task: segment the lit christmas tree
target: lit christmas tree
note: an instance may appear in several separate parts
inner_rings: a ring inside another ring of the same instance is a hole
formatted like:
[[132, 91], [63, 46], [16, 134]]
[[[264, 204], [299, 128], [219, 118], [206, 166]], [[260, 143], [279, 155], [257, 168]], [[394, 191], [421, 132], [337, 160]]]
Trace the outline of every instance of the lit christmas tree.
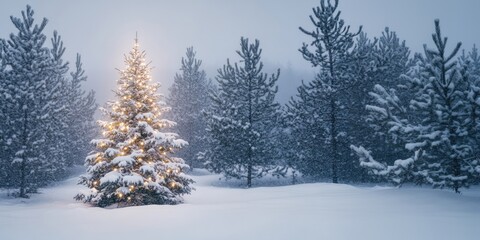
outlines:
[[106, 207], [116, 203], [118, 207], [135, 205], [158, 204], [175, 204], [183, 202], [182, 195], [190, 193], [193, 188], [189, 185], [194, 182], [187, 176], [183, 172], [189, 168], [181, 158], [175, 158], [170, 155], [175, 151], [188, 143], [183, 140], [177, 139], [178, 135], [164, 131], [170, 127], [174, 126], [175, 122], [161, 118], [163, 113], [169, 109], [161, 99], [161, 95], [157, 93], [159, 85], [152, 82], [149, 74], [150, 68], [145, 61], [145, 52], [139, 50], [138, 40], [136, 38], [134, 47], [129, 54], [125, 56], [126, 69], [120, 71], [122, 77], [117, 81], [118, 89], [115, 93], [118, 101], [108, 103], [109, 109], [101, 109], [112, 121], [99, 121], [104, 138], [91, 140], [97, 149], [86, 158], [87, 174], [81, 177], [80, 184], [86, 185], [91, 191], [79, 194], [74, 198], [97, 206]]

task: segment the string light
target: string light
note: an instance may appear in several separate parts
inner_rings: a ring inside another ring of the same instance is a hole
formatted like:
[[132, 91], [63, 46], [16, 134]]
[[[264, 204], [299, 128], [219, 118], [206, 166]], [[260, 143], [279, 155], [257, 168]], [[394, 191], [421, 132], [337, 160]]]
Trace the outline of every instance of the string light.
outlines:
[[[137, 121], [142, 121], [155, 131], [168, 126], [167, 122], [159, 119], [165, 109], [159, 105], [164, 103], [161, 101], [157, 92], [159, 84], [151, 82], [148, 65], [143, 58], [143, 53], [138, 50], [138, 42], [135, 42], [135, 47], [127, 58], [127, 66], [125, 70], [120, 71], [121, 75], [116, 93], [118, 97], [110, 106], [113, 111], [109, 112], [112, 121], [101, 125], [104, 131], [102, 133], [109, 141], [100, 141], [96, 144], [103, 152], [95, 158], [96, 163], [104, 161], [111, 164], [114, 158], [130, 154], [133, 161], [133, 166], [124, 166], [120, 164], [108, 165], [107, 172], [113, 170], [119, 175], [140, 174], [143, 178], [143, 183], [125, 184], [117, 191], [106, 188], [100, 191], [112, 191], [108, 194], [115, 194], [120, 201], [142, 201], [133, 194], [142, 194], [141, 190], [158, 190], [155, 182], [162, 181], [162, 185], [172, 188], [183, 185], [172, 180], [172, 175], [181, 171], [173, 166], [166, 167], [165, 163], [171, 162], [164, 156], [173, 152], [173, 148], [164, 143], [158, 143], [158, 141], [145, 141], [145, 131], [137, 127]], [[91, 187], [101, 185], [99, 178], [91, 179]], [[150, 173], [141, 172], [140, 168], [147, 167], [154, 170]], [[115, 148], [117, 152], [113, 154], [106, 150], [107, 147]], [[101, 171], [105, 170], [103, 165]]]

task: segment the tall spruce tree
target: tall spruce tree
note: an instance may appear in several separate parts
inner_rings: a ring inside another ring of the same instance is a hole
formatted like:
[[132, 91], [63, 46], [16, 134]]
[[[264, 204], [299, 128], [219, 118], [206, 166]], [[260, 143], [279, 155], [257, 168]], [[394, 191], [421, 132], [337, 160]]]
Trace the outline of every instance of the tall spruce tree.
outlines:
[[10, 69], [6, 72], [8, 96], [5, 100], [6, 113], [9, 120], [5, 129], [10, 153], [13, 154], [6, 157], [12, 166], [10, 174], [10, 181], [20, 188], [19, 197], [27, 197], [27, 192], [35, 191], [36, 188], [48, 180], [41, 178], [51, 174], [47, 166], [50, 160], [46, 154], [49, 149], [47, 134], [49, 125], [47, 121], [52, 117], [53, 112], [48, 98], [50, 94], [56, 94], [57, 89], [51, 89], [53, 83], [58, 79], [54, 72], [55, 68], [49, 49], [44, 46], [46, 39], [43, 31], [47, 23], [47, 19], [43, 19], [39, 26], [34, 24], [33, 11], [28, 5], [26, 11], [22, 11], [22, 18], [11, 17], [12, 22], [18, 30], [18, 34], [11, 34], [10, 38], [4, 48], [3, 60]]
[[[11, 34], [8, 41], [0, 40], [0, 76], [1, 82], [0, 99], [1, 103], [0, 114], [2, 116], [0, 146], [2, 152], [0, 158], [0, 177], [5, 181], [1, 181], [0, 186], [20, 189], [18, 196], [27, 198], [29, 192], [34, 192], [39, 187], [66, 176], [67, 168], [70, 164], [70, 160], [75, 158], [74, 146], [82, 148], [84, 152], [87, 147], [78, 145], [73, 139], [78, 137], [82, 138], [78, 126], [91, 124], [94, 111], [87, 111], [95, 102], [94, 94], [85, 97], [83, 92], [72, 92], [69, 84], [71, 80], [68, 76], [68, 62], [64, 61], [63, 56], [65, 49], [60, 36], [55, 30], [51, 39], [51, 47], [47, 46], [46, 41], [47, 37], [43, 32], [48, 20], [44, 18], [40, 24], [35, 24], [34, 17], [34, 11], [28, 5], [21, 18], [11, 17], [12, 21], [19, 33]], [[82, 116], [83, 122], [68, 122], [69, 116], [75, 113]], [[81, 104], [77, 102], [69, 102], [71, 94], [78, 98], [89, 98], [88, 102]], [[75, 88], [81, 88], [80, 84]]]
[[87, 174], [81, 177], [79, 183], [88, 187], [90, 192], [77, 194], [75, 198], [97, 206], [104, 207], [115, 204], [119, 207], [124, 206], [154, 204], [175, 204], [183, 202], [181, 195], [190, 193], [192, 180], [182, 172], [189, 168], [181, 158], [172, 157], [171, 154], [188, 143], [178, 138], [178, 134], [165, 131], [176, 124], [161, 117], [168, 109], [158, 91], [159, 85], [151, 81], [150, 68], [145, 60], [145, 52], [139, 49], [138, 41], [136, 38], [134, 47], [125, 58], [126, 69], [119, 72], [121, 76], [117, 82], [118, 89], [115, 93], [118, 100], [109, 103], [109, 109], [103, 109], [110, 121], [99, 121], [105, 138], [92, 140], [97, 149], [86, 157]]
[[304, 43], [300, 51], [305, 60], [311, 63], [313, 67], [317, 67], [319, 72], [314, 80], [299, 87], [297, 97], [291, 100], [288, 107], [292, 121], [292, 127], [298, 139], [299, 159], [301, 166], [300, 170], [305, 174], [320, 177], [329, 176], [334, 183], [338, 183], [338, 166], [345, 163], [339, 161], [349, 156], [341, 154], [347, 152], [348, 146], [347, 119], [346, 102], [342, 101], [348, 98], [349, 92], [355, 85], [355, 78], [349, 68], [352, 60], [352, 52], [354, 45], [354, 38], [361, 30], [357, 33], [350, 32], [350, 27], [345, 25], [344, 21], [340, 18], [340, 11], [338, 11], [338, 0], [333, 2], [322, 0], [319, 7], [313, 8], [314, 15], [309, 17], [315, 27], [311, 32], [300, 27], [300, 31], [314, 39], [310, 44]]
[[218, 72], [216, 79], [218, 84], [218, 90], [211, 95], [212, 106], [207, 112], [207, 130], [210, 136], [210, 147], [206, 154], [207, 168], [217, 173], [222, 173], [226, 176], [246, 180], [247, 187], [251, 187], [253, 178], [259, 178], [274, 167], [275, 163], [276, 147], [273, 138], [275, 128], [279, 120], [279, 104], [275, 102], [275, 95], [278, 89], [276, 82], [279, 76], [279, 70], [270, 76], [262, 72], [263, 68], [260, 45], [258, 39], [251, 45], [247, 38], [241, 37], [241, 49], [237, 52], [241, 59], [240, 63], [230, 64], [229, 60]]
[[178, 156], [184, 159], [192, 167], [203, 167], [203, 162], [198, 158], [198, 154], [206, 148], [206, 123], [203, 117], [202, 111], [208, 108], [209, 102], [208, 92], [211, 87], [211, 83], [206, 78], [206, 73], [201, 68], [202, 61], [196, 58], [196, 53], [191, 46], [186, 52], [186, 57], [182, 58], [180, 72], [175, 75], [174, 82], [170, 89], [170, 94], [168, 98], [168, 102], [172, 109], [170, 113], [173, 120], [178, 123], [175, 128], [178, 132], [189, 144], [182, 151], [178, 153]]

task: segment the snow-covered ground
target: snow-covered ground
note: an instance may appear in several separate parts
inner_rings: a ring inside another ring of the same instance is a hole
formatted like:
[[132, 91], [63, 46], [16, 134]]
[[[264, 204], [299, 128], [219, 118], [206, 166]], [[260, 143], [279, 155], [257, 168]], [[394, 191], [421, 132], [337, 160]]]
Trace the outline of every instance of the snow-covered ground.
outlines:
[[191, 195], [185, 197], [185, 204], [173, 206], [147, 206], [116, 209], [105, 209], [90, 207], [74, 201], [73, 197], [81, 187], [76, 184], [77, 178], [72, 178], [46, 189], [26, 200], [12, 199], [2, 195], [0, 199], [0, 240], [21, 239], [69, 240], [74, 239], [113, 239], [117, 240], [130, 239], [168, 239], [245, 240], [290, 239], [294, 240], [323, 239], [379, 239], [383, 240], [398, 239], [480, 239], [480, 188], [465, 191], [462, 195], [448, 191], [413, 187], [401, 188], [353, 186], [349, 185], [322, 183], [267, 187], [257, 187], [249, 189], [231, 187], [220, 180], [218, 175], [203, 175], [198, 173], [194, 176], [196, 191]]

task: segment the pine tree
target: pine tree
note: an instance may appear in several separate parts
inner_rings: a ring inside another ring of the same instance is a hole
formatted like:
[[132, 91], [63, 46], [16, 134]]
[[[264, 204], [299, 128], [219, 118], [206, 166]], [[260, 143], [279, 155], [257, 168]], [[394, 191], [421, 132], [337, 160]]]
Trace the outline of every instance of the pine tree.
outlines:
[[394, 131], [390, 132], [391, 127], [389, 123], [392, 116], [400, 119], [407, 118], [405, 106], [409, 104], [399, 100], [408, 101], [411, 97], [408, 92], [405, 81], [401, 77], [407, 73], [412, 64], [409, 58], [410, 52], [404, 41], [400, 41], [396, 33], [387, 27], [382, 33], [371, 53], [372, 65], [372, 69], [369, 73], [369, 80], [366, 89], [368, 93], [366, 100], [362, 102], [363, 106], [359, 106], [358, 109], [365, 110], [364, 106], [366, 105], [367, 114], [364, 113], [364, 122], [366, 125], [361, 128], [364, 138], [357, 142], [369, 147], [377, 158], [383, 159], [391, 165], [397, 157], [408, 155], [401, 140], [398, 139], [399, 135]]
[[206, 124], [203, 116], [202, 111], [208, 108], [209, 103], [208, 92], [211, 87], [211, 83], [207, 81], [205, 71], [201, 70], [202, 61], [196, 58], [196, 54], [192, 47], [187, 48], [186, 58], [182, 58], [182, 62], [181, 73], [175, 74], [174, 82], [170, 89], [170, 95], [168, 99], [168, 103], [172, 108], [171, 114], [173, 119], [177, 124], [176, 129], [180, 135], [190, 144], [177, 155], [182, 158], [192, 167], [200, 167], [204, 164], [197, 158], [198, 153], [202, 151], [206, 148]]
[[[466, 81], [467, 89], [465, 93], [467, 105], [466, 112], [469, 116], [466, 123], [467, 127], [470, 145], [474, 146], [480, 144], [480, 84], [480, 55], [476, 46], [475, 45], [468, 54], [463, 51], [463, 53], [459, 60], [462, 70], [464, 81]], [[480, 153], [480, 149], [473, 147], [473, 156], [479, 156]]]
[[399, 87], [397, 86], [401, 84], [401, 76], [407, 73], [409, 68], [411, 65], [409, 57], [410, 55], [410, 50], [406, 45], [405, 40], [401, 41], [395, 32], [386, 27], [379, 39], [377, 44], [373, 52], [375, 61], [376, 74], [376, 79], [375, 84], [380, 84], [387, 89]]
[[[43, 32], [48, 20], [43, 19], [40, 25], [35, 24], [33, 10], [28, 5], [21, 18], [11, 17], [12, 22], [19, 32], [11, 35], [8, 41], [0, 40], [0, 99], [1, 103], [0, 114], [2, 118], [0, 144], [0, 179], [4, 179], [0, 185], [10, 188], [20, 188], [19, 197], [28, 197], [28, 193], [35, 192], [37, 188], [65, 177], [71, 164], [70, 160], [75, 158], [76, 153], [71, 149], [78, 147], [85, 151], [86, 146], [81, 146], [72, 140], [81, 135], [78, 126], [91, 123], [95, 111], [80, 107], [89, 104], [95, 104], [94, 95], [86, 96], [80, 91], [71, 91], [68, 76], [69, 67], [63, 56], [65, 49], [60, 35], [54, 30], [50, 48], [46, 45], [47, 37]], [[77, 98], [85, 98], [86, 103], [80, 101], [70, 102], [72, 94]], [[80, 118], [77, 122], [70, 122], [68, 118], [75, 114]], [[81, 88], [81, 84], [77, 84], [76, 88]]]
[[89, 141], [94, 138], [96, 134], [95, 122], [93, 118], [95, 112], [97, 108], [94, 91], [87, 92], [82, 89], [82, 82], [87, 80], [84, 69], [83, 69], [80, 55], [77, 54], [75, 67], [75, 71], [71, 72], [67, 87], [66, 86], [67, 95], [66, 93], [67, 112], [65, 121], [68, 127], [66, 129], [67, 143], [65, 147], [68, 154], [67, 159], [67, 166], [84, 163], [84, 158], [80, 156], [86, 156], [89, 151]]
[[216, 79], [218, 84], [218, 91], [214, 92], [211, 97], [212, 105], [207, 112], [207, 130], [210, 136], [210, 147], [206, 154], [207, 162], [207, 168], [217, 173], [222, 173], [226, 176], [241, 179], [245, 179], [248, 187], [252, 187], [252, 179], [261, 177], [275, 166], [276, 148], [273, 135], [275, 127], [279, 120], [279, 104], [274, 101], [277, 90], [276, 82], [279, 76], [279, 72], [270, 76], [262, 72], [261, 52], [258, 39], [252, 44], [245, 38], [241, 38], [241, 50], [237, 51], [242, 63], [232, 65], [229, 60], [218, 72]]
[[46, 139], [43, 155], [46, 157], [45, 161], [39, 166], [40, 172], [45, 173], [39, 178], [51, 181], [55, 181], [66, 176], [67, 165], [67, 159], [69, 156], [68, 150], [69, 138], [66, 131], [70, 126], [67, 125], [66, 118], [68, 114], [67, 84], [68, 84], [66, 76], [69, 70], [68, 63], [63, 60], [63, 55], [65, 51], [61, 38], [55, 30], [51, 40], [53, 48], [49, 49], [51, 61], [50, 77], [45, 80], [45, 91], [41, 93], [44, 94], [42, 101], [44, 105], [43, 110], [46, 115], [42, 116], [42, 121], [43, 133]]
[[292, 121], [292, 127], [298, 137], [298, 144], [301, 158], [299, 160], [303, 166], [301, 169], [304, 174], [318, 177], [328, 175], [334, 183], [338, 183], [338, 166], [346, 164], [339, 161], [349, 156], [342, 155], [348, 148], [348, 135], [346, 127], [348, 117], [345, 110], [348, 105], [343, 100], [348, 99], [349, 91], [355, 87], [355, 78], [349, 68], [352, 58], [352, 50], [354, 46], [354, 37], [360, 33], [361, 27], [358, 33], [351, 33], [349, 28], [340, 17], [340, 11], [337, 10], [339, 0], [335, 0], [333, 4], [329, 1], [322, 0], [319, 7], [313, 8], [314, 15], [309, 17], [315, 27], [311, 32], [300, 27], [303, 33], [314, 39], [310, 44], [304, 43], [300, 50], [304, 59], [311, 63], [313, 67], [318, 67], [319, 73], [313, 81], [306, 84], [302, 83], [298, 90], [297, 98], [292, 99], [289, 104], [290, 116], [296, 121]]
[[109, 117], [111, 121], [100, 121], [100, 126], [103, 130], [103, 139], [91, 140], [97, 149], [86, 157], [87, 174], [82, 176], [79, 183], [88, 187], [90, 191], [86, 194], [80, 193], [74, 198], [102, 207], [113, 205], [124, 206], [154, 204], [176, 204], [182, 202], [181, 195], [190, 193], [192, 180], [182, 172], [189, 168], [181, 158], [171, 157], [172, 152], [188, 143], [178, 138], [176, 133], [164, 132], [168, 128], [174, 126], [174, 122], [160, 118], [169, 109], [161, 99], [161, 95], [157, 93], [159, 85], [151, 82], [149, 74], [150, 68], [145, 61], [145, 52], [140, 51], [137, 39], [135, 44], [129, 54], [125, 57], [126, 69], [119, 72], [121, 76], [118, 82], [118, 89], [115, 93], [118, 100], [109, 103], [109, 109], [104, 109], [105, 114]]
[[8, 187], [8, 183], [7, 180], [8, 176], [8, 172], [10, 172], [9, 162], [6, 157], [10, 154], [7, 153], [8, 148], [7, 147], [7, 124], [9, 120], [7, 115], [6, 100], [8, 93], [6, 90], [7, 89], [7, 85], [6, 70], [5, 72], [6, 65], [3, 59], [3, 47], [4, 43], [3, 39], [0, 39], [0, 104], [0, 119], [3, 119], [0, 122], [0, 187]]
[[48, 100], [50, 94], [55, 94], [56, 89], [50, 89], [52, 81], [58, 78], [55, 74], [53, 60], [48, 48], [44, 46], [46, 36], [42, 33], [47, 23], [47, 19], [43, 19], [40, 25], [34, 25], [33, 11], [29, 5], [26, 10], [22, 12], [22, 18], [10, 17], [19, 33], [10, 35], [10, 39], [3, 47], [3, 62], [10, 67], [6, 74], [6, 89], [8, 93], [5, 100], [5, 107], [8, 118], [5, 128], [9, 154], [6, 159], [12, 167], [9, 175], [11, 184], [20, 188], [19, 197], [27, 197], [27, 193], [35, 191], [38, 186], [47, 183], [49, 179], [44, 179], [45, 175], [51, 175], [50, 169], [44, 167], [50, 159], [45, 155], [48, 150], [48, 139], [46, 133], [48, 126], [47, 122], [53, 113]]

